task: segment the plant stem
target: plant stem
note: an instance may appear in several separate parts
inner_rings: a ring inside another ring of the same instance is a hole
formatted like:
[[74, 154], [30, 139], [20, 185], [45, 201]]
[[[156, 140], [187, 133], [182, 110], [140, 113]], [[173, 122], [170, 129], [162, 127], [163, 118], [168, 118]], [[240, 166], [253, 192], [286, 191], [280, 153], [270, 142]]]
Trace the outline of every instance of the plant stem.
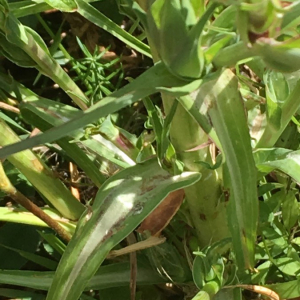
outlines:
[[[227, 219], [225, 205], [219, 202], [222, 193], [220, 183], [216, 171], [207, 170], [197, 163], [199, 161], [211, 162], [211, 158], [209, 148], [188, 152], [186, 151], [203, 144], [208, 141], [208, 137], [199, 125], [179, 103], [171, 125], [170, 134], [171, 141], [176, 150], [179, 158], [184, 164], [186, 170], [193, 171], [200, 171], [202, 174], [201, 180], [189, 187], [185, 188], [185, 192], [186, 198], [194, 225], [197, 231], [200, 247], [204, 247], [215, 241], [228, 237], [230, 235], [227, 223]], [[168, 95], [161, 93], [165, 114], [168, 115], [173, 103], [176, 99]], [[147, 37], [154, 62], [159, 61], [159, 56], [150, 35], [146, 31]], [[143, 9], [147, 10], [153, 1], [150, 0], [146, 1], [138, 1], [140, 5]]]

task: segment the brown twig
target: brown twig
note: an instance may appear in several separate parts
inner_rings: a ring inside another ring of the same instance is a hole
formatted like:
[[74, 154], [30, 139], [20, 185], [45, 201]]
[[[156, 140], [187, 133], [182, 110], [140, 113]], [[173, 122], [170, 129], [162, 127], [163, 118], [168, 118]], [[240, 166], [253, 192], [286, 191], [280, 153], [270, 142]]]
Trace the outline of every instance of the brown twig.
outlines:
[[[136, 298], [136, 290], [137, 272], [137, 262], [136, 251], [130, 253], [130, 288], [131, 300], [135, 300]], [[128, 245], [132, 245], [136, 243], [137, 241], [135, 236], [134, 233], [130, 233], [126, 238]]]
[[71, 238], [71, 236], [58, 222], [53, 219], [48, 215], [39, 207], [32, 202], [24, 195], [15, 188], [7, 177], [4, 171], [1, 161], [0, 162], [0, 189], [7, 194], [16, 202], [21, 205], [26, 209], [46, 223], [49, 227], [56, 231], [57, 233], [64, 241], [69, 242]]
[[256, 293], [269, 297], [270, 300], [280, 300], [280, 298], [278, 294], [272, 290], [268, 288], [261, 286], [255, 285], [237, 284], [238, 285], [226, 286], [222, 287], [225, 288], [234, 288], [239, 287]]
[[163, 243], [167, 240], [166, 239], [165, 237], [161, 237], [151, 236], [145, 240], [141, 241], [118, 250], [111, 250], [106, 258], [108, 259], [112, 259], [118, 256], [124, 255], [137, 251], [145, 249], [162, 244]]
[[13, 106], [3, 102], [0, 102], [0, 109], [2, 109], [13, 112], [13, 113], [20, 114], [20, 110], [17, 108]]

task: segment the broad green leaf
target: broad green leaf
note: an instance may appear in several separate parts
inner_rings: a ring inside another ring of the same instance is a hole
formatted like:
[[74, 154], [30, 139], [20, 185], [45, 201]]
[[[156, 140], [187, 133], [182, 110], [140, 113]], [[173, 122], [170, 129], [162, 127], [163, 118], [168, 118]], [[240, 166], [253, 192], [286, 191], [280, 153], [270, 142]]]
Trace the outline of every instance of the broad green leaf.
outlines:
[[[202, 112], [201, 105], [201, 104], [194, 100], [197, 95], [197, 92], [196, 92], [192, 94], [194, 95], [190, 95], [179, 97], [178, 100], [183, 107], [197, 122], [202, 128], [210, 137], [214, 142], [219, 149], [222, 150], [222, 146], [217, 135], [215, 130], [212, 125], [207, 114], [206, 110], [205, 108]], [[0, 153], [1, 155], [1, 151], [0, 149]]]
[[233, 240], [233, 248], [234, 248], [238, 266], [240, 271], [245, 269], [254, 267], [254, 247], [256, 239], [256, 228], [258, 220], [258, 206], [256, 180], [256, 171], [250, 141], [250, 137], [244, 110], [242, 99], [239, 93], [237, 79], [231, 71], [227, 69], [203, 83], [195, 96], [195, 103], [190, 109], [197, 115], [194, 107], [198, 108], [198, 117], [202, 119], [202, 115], [208, 114], [210, 121], [216, 132], [222, 147], [222, 153], [226, 161], [225, 170], [223, 177], [225, 181], [224, 188], [227, 192], [229, 196], [228, 220]]
[[296, 39], [291, 39], [283, 42], [279, 42], [271, 38], [267, 38], [263, 39], [258, 39], [253, 46], [254, 55], [260, 56], [263, 60], [267, 67], [273, 70], [284, 73], [289, 73], [297, 71], [300, 69], [300, 52], [299, 45], [295, 45]]
[[274, 262], [278, 269], [282, 272], [287, 275], [293, 276], [297, 276], [300, 272], [300, 262], [293, 259], [289, 257], [280, 257], [282, 258], [277, 258], [273, 259]]
[[235, 35], [233, 34], [227, 34], [222, 38], [217, 41], [207, 49], [206, 49], [204, 54], [206, 62], [207, 63], [211, 63], [219, 51], [226, 46], [233, 37], [235, 37]]
[[281, 171], [287, 174], [292, 177], [295, 181], [300, 182], [300, 150], [294, 151], [288, 149], [280, 148], [271, 148], [269, 149], [258, 149], [254, 151], [254, 157], [256, 165], [259, 171], [267, 174], [276, 169]]
[[283, 283], [278, 283], [266, 285], [266, 287], [267, 287], [276, 292], [281, 298], [282, 299], [289, 299], [296, 298], [300, 296], [300, 279], [297, 279], [297, 280], [282, 282]]
[[179, 189], [192, 184], [200, 179], [200, 173], [186, 172], [176, 176], [172, 176], [167, 172], [160, 168], [155, 158], [142, 164], [128, 168], [118, 173], [105, 182], [100, 189], [98, 193], [90, 213], [87, 211], [82, 217], [79, 222], [78, 227], [61, 260], [47, 298], [49, 300], [73, 300], [78, 299], [90, 279], [96, 272], [110, 250], [130, 233], [171, 191]]
[[[178, 0], [166, 1], [156, 0], [148, 11], [146, 25], [150, 38], [154, 43], [161, 59], [174, 75], [184, 78], [198, 78], [202, 75], [204, 68], [204, 54], [200, 45], [203, 28], [218, 4], [212, 4], [201, 17], [197, 23], [193, 23], [196, 21], [194, 9], [187, 1], [182, 3]], [[185, 6], [183, 3], [187, 3]]]
[[207, 259], [204, 255], [197, 255], [194, 260], [193, 265], [193, 280], [195, 284], [198, 288], [200, 290], [203, 288], [206, 282], [205, 278], [207, 275], [211, 270], [211, 266], [209, 263]]
[[190, 83], [177, 78], [168, 71], [162, 63], [158, 63], [153, 67], [151, 68], [131, 83], [107, 97], [88, 109], [80, 116], [71, 120], [64, 124], [56, 127], [47, 131], [43, 134], [36, 136], [16, 144], [1, 148], [0, 151], [0, 157], [5, 157], [14, 153], [45, 143], [54, 141], [68, 135], [76, 130], [85, 126], [88, 124], [117, 111], [145, 97], [157, 92], [162, 91], [169, 93], [175, 96], [183, 96], [196, 89], [200, 85], [201, 81], [200, 79]]
[[244, 42], [240, 41], [222, 49], [215, 55], [212, 62], [217, 68], [233, 66], [240, 61], [250, 57], [254, 56], [252, 49], [247, 48], [246, 44]]
[[25, 67], [37, 67], [37, 63], [23, 50], [17, 47], [12, 43], [7, 40], [3, 33], [0, 32], [0, 44], [1, 42], [0, 50], [1, 54], [11, 61], [20, 66]]

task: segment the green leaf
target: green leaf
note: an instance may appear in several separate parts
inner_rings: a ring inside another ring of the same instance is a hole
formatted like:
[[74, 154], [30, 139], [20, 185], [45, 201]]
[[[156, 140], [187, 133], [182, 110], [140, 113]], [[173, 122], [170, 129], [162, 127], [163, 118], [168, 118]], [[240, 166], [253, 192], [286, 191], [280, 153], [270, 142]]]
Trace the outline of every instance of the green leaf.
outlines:
[[282, 217], [285, 228], [289, 231], [291, 230], [296, 223], [300, 212], [299, 208], [299, 204], [295, 196], [295, 191], [288, 191], [288, 192], [285, 196], [282, 206]]
[[38, 294], [31, 291], [21, 291], [16, 289], [0, 288], [0, 296], [11, 299], [28, 300], [34, 299], [35, 300], [42, 300], [44, 299], [44, 295]]
[[207, 276], [207, 272], [209, 272], [211, 266], [209, 266], [209, 270], [208, 271], [206, 265], [208, 265], [208, 261], [206, 257], [201, 255], [197, 255], [194, 260], [193, 265], [193, 281], [200, 291], [206, 283], [205, 278]]
[[149, 46], [145, 44], [130, 34], [125, 31], [120, 27], [84, 0], [75, 0], [78, 7], [77, 12], [91, 22], [105, 30], [120, 40], [133, 49], [151, 58], [151, 55]]
[[46, 3], [52, 7], [61, 11], [66, 12], [72, 12], [76, 10], [77, 8], [76, 2], [73, 0], [45, 0]]
[[254, 257], [256, 237], [256, 230], [258, 219], [258, 206], [256, 180], [257, 173], [254, 162], [250, 140], [250, 136], [244, 111], [243, 102], [238, 90], [238, 84], [237, 79], [233, 73], [227, 69], [204, 81], [197, 92], [194, 105], [190, 108], [194, 110], [192, 114], [197, 114], [194, 108], [198, 108], [198, 118], [200, 119], [204, 114], [208, 114], [210, 122], [217, 134], [222, 148], [222, 153], [226, 162], [224, 166], [224, 189], [229, 195], [228, 220], [233, 240], [233, 245], [239, 269], [239, 271], [254, 267]]
[[145, 250], [147, 256], [153, 269], [156, 270], [161, 277], [169, 281], [181, 283], [185, 282], [190, 281], [192, 277], [189, 266], [185, 258], [180, 253], [176, 247], [174, 247], [174, 244], [167, 240], [165, 243], [159, 245]]
[[[76, 130], [85, 126], [88, 124], [117, 111], [149, 95], [159, 91], [163, 91], [171, 94], [175, 96], [182, 96], [187, 94], [197, 88], [202, 81], [199, 80], [189, 83], [176, 77], [170, 73], [162, 63], [158, 63], [153, 67], [151, 68], [131, 83], [102, 100], [88, 109], [80, 116], [71, 120], [66, 123], [55, 128], [47, 131], [43, 134], [41, 134], [16, 144], [4, 147], [0, 149], [0, 157], [5, 157], [14, 153], [45, 143], [54, 141], [68, 135]], [[148, 85], [144, 85], [146, 81]]]
[[[58, 177], [53, 172], [35, 153], [30, 150], [27, 150], [11, 156], [7, 159], [17, 168], [52, 205], [64, 216], [73, 220], [77, 220], [84, 210], [83, 206], [71, 193]], [[0, 119], [0, 131], [3, 133], [0, 136], [0, 145], [3, 146], [14, 142], [21, 141], [17, 134], [10, 129], [5, 122]]]
[[274, 291], [279, 295], [281, 299], [289, 299], [296, 298], [300, 296], [300, 279], [296, 280], [290, 281], [288, 281], [280, 283], [270, 284], [265, 286], [267, 287]]
[[48, 294], [47, 300], [73, 300], [78, 299], [90, 279], [95, 273], [103, 261], [110, 250], [130, 233], [171, 191], [179, 189], [192, 184], [200, 179], [200, 173], [186, 172], [176, 176], [172, 176], [167, 172], [160, 168], [155, 158], [142, 164], [131, 167], [124, 170], [113, 176], [100, 188], [90, 213], [87, 211], [81, 218], [77, 229], [63, 256], [58, 268], [53, 282]]
[[193, 300], [209, 300], [211, 299], [208, 293], [204, 291], [201, 291], [197, 293], [192, 299]]
[[[25, 101], [21, 103], [19, 107], [23, 118], [27, 122], [43, 131], [53, 128], [54, 126], [61, 125], [72, 118], [82, 114], [82, 112], [70, 106], [39, 97], [27, 97]], [[69, 143], [73, 138], [65, 137], [57, 141], [57, 144], [66, 151], [67, 155], [81, 168], [97, 187], [100, 187], [105, 180], [104, 176], [100, 173], [98, 168], [76, 143]]]
[[[19, 223], [27, 225], [36, 226], [48, 227], [49, 226], [40, 219], [31, 213], [26, 210], [22, 208], [0, 207], [0, 221], [5, 222]], [[72, 234], [75, 232], [76, 223], [71, 221], [67, 219], [62, 219], [60, 214], [54, 209], [45, 207], [46, 208], [40, 208], [53, 219], [60, 223], [61, 226], [67, 231]]]
[[25, 67], [35, 67], [38, 65], [37, 64], [26, 52], [7, 40], [3, 33], [0, 32], [0, 50], [1, 54], [11, 61], [20, 66]]
[[0, 243], [8, 248], [4, 247], [0, 247], [0, 253], [1, 257], [5, 258], [0, 261], [0, 269], [18, 269], [24, 265], [28, 259], [21, 255], [17, 252], [9, 250], [9, 246], [10, 247], [21, 250], [20, 252], [26, 251], [30, 252], [35, 250], [37, 248], [39, 241], [39, 237], [36, 231], [33, 227], [27, 225], [7, 223], [1, 227], [0, 232]]
[[273, 260], [278, 269], [282, 272], [287, 275], [293, 276], [297, 276], [300, 272], [300, 262], [293, 259], [294, 258], [286, 257], [283, 257], [274, 259]]
[[30, 0], [26, 0], [24, 1], [10, 2], [9, 4], [9, 8], [10, 10], [16, 18], [21, 18], [19, 17], [27, 16], [41, 12], [51, 9], [51, 6], [50, 6], [46, 3], [44, 1], [38, 2]]
[[283, 74], [281, 73], [271, 71], [264, 74], [264, 81], [266, 85], [266, 89], [267, 111], [267, 116], [268, 120], [275, 129], [279, 129], [281, 126], [281, 113], [282, 115], [281, 106], [287, 97], [289, 93], [288, 85], [285, 78]]
[[208, 7], [206, 11], [201, 17], [197, 23], [195, 23], [196, 19], [194, 10], [188, 1], [182, 3], [178, 0], [166, 1], [159, 0], [154, 2], [148, 12], [146, 25], [151, 39], [154, 43], [161, 59], [174, 75], [184, 78], [200, 78], [204, 69], [204, 54], [200, 44], [203, 29], [206, 23], [218, 5], [214, 3]]
[[254, 157], [256, 165], [259, 171], [267, 174], [276, 169], [279, 170], [292, 177], [295, 181], [300, 182], [300, 150], [294, 151], [288, 149], [280, 148], [272, 148], [268, 149], [259, 149], [254, 152]]
[[[104, 266], [101, 266], [96, 273], [90, 280], [85, 288], [86, 291], [93, 289], [97, 290], [123, 286], [128, 286], [130, 282], [130, 265], [128, 261], [124, 263], [117, 263]], [[0, 270], [0, 283], [20, 286], [37, 290], [48, 290], [53, 280], [55, 272], [51, 271], [34, 271], [4, 270]], [[137, 285], [148, 285], [165, 283], [166, 281], [154, 270], [146, 264], [142, 263], [138, 258], [138, 262]]]
[[17, 253], [22, 257], [23, 257], [29, 261], [31, 261], [50, 270], [55, 270], [58, 264], [58, 263], [52, 260], [30, 252], [21, 250], [11, 247], [0, 244], [0, 247], [2, 247], [10, 251]]

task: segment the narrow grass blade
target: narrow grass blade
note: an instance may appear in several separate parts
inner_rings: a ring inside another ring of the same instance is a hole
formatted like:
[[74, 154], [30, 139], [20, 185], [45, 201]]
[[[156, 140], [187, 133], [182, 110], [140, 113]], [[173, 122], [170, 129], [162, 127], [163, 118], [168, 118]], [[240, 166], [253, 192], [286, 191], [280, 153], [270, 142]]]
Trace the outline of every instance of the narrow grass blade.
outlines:
[[83, 0], [75, 0], [78, 6], [77, 11], [81, 15], [91, 22], [105, 30], [120, 40], [133, 49], [151, 58], [151, 55], [149, 46], [145, 44], [130, 34], [125, 31], [120, 27], [104, 15], [99, 11]]
[[[81, 90], [51, 55], [46, 45], [43, 40], [35, 31], [28, 27], [22, 25], [8, 9], [7, 1], [1, 1], [0, 6], [0, 11], [3, 15], [2, 20], [0, 23], [0, 28], [2, 32], [0, 36], [2, 41], [0, 45], [3, 53], [5, 55], [12, 61], [20, 65], [24, 65], [24, 61], [26, 61], [25, 67], [34, 67], [36, 68], [45, 75], [49, 77], [61, 87], [82, 110], [86, 109], [87, 107], [88, 100], [85, 95]], [[16, 53], [11, 54], [12, 49]]]
[[[8, 160], [17, 168], [50, 203], [64, 216], [72, 220], [77, 220], [84, 210], [83, 206], [71, 193], [67, 188], [46, 164], [34, 153], [30, 150], [24, 150], [26, 151], [9, 156]], [[5, 122], [0, 119], [0, 146], [4, 146], [11, 143], [20, 141], [19, 137], [9, 128]]]
[[[128, 261], [124, 263], [119, 263], [101, 266], [96, 273], [90, 280], [85, 288], [87, 290], [95, 289], [97, 290], [115, 287], [128, 286], [130, 281], [130, 265]], [[8, 270], [0, 270], [0, 284], [6, 284], [20, 286], [37, 290], [47, 290], [50, 288], [55, 272], [49, 271], [30, 271]], [[165, 281], [157, 272], [147, 265], [142, 263], [138, 260], [137, 285], [147, 285], [165, 283]]]
[[57, 262], [39, 255], [26, 251], [21, 250], [16, 248], [10, 247], [3, 245], [0, 244], [0, 247], [3, 247], [9, 250], [17, 253], [21, 256], [25, 258], [29, 261], [31, 261], [50, 270], [55, 270], [57, 267]]
[[[22, 208], [6, 207], [0, 207], [0, 221], [5, 222], [10, 222], [30, 225], [35, 226], [47, 227], [49, 226], [40, 219], [26, 210]], [[48, 215], [55, 220], [68, 232], [72, 234], [74, 233], [76, 227], [76, 223], [69, 220], [61, 217], [54, 209], [48, 208], [40, 208]]]
[[142, 164], [133, 166], [122, 171], [113, 176], [100, 188], [91, 211], [82, 216], [79, 222], [78, 228], [74, 235], [65, 252], [60, 263], [48, 294], [47, 300], [74, 300], [78, 299], [90, 279], [96, 272], [110, 250], [135, 229], [140, 222], [171, 192], [192, 184], [200, 179], [200, 174], [195, 172], [186, 172], [176, 176], [172, 176], [167, 172], [159, 167], [156, 159], [152, 159]]
[[[36, 97], [34, 100], [31, 96], [31, 99], [26, 98], [26, 102], [21, 103], [20, 110], [23, 118], [27, 122], [43, 131], [50, 129], [56, 125], [64, 124], [65, 120], [70, 120], [70, 118], [81, 114], [81, 111], [77, 110], [72, 107], [65, 105], [46, 99]], [[76, 143], [69, 143], [73, 138], [65, 137], [58, 140], [57, 143], [61, 148], [65, 150], [67, 154], [86, 174], [98, 188], [105, 181], [105, 177], [100, 172], [98, 168]]]
[[180, 79], [171, 74], [162, 63], [157, 63], [157, 64], [144, 73], [131, 83], [102, 100], [87, 110], [80, 116], [71, 120], [64, 124], [55, 128], [49, 130], [42, 134], [13, 145], [7, 146], [0, 149], [0, 158], [2, 158], [17, 152], [45, 143], [54, 141], [59, 139], [90, 123], [95, 121], [102, 117], [115, 112], [139, 100], [156, 92], [163, 91], [171, 94], [175, 96], [183, 96], [196, 89], [202, 81], [198, 80], [191, 83]]
[[9, 6], [10, 10], [14, 15], [17, 18], [34, 14], [45, 11], [51, 9], [51, 6], [46, 3], [42, 0], [27, 0], [23, 1], [20, 1], [12, 3], [9, 3]]
[[44, 296], [40, 294], [36, 293], [35, 293], [32, 291], [23, 291], [15, 289], [1, 288], [0, 289], [0, 296], [6, 297], [4, 298], [7, 299], [12, 299], [25, 300], [30, 299], [39, 300], [43, 300], [44, 298]]

